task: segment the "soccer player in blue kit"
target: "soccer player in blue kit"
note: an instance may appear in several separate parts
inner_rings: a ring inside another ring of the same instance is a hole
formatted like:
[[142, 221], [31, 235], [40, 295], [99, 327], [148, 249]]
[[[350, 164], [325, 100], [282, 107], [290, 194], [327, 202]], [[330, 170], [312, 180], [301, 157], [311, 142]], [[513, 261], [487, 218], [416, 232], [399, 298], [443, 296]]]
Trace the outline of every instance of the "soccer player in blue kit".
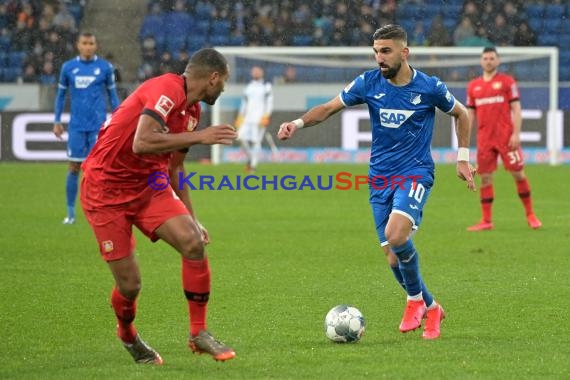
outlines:
[[56, 137], [60, 139], [64, 131], [61, 119], [67, 91], [69, 90], [71, 106], [68, 133], [67, 152], [69, 159], [69, 169], [66, 181], [66, 191], [67, 215], [63, 221], [64, 224], [75, 224], [75, 204], [78, 191], [78, 185], [80, 166], [87, 156], [96, 141], [99, 130], [106, 118], [107, 110], [107, 95], [110, 102], [111, 110], [115, 110], [119, 105], [114, 76], [114, 70], [112, 64], [96, 55], [97, 45], [95, 36], [90, 33], [84, 32], [79, 35], [77, 43], [78, 56], [64, 63], [61, 70], [55, 102], [54, 121], [53, 131]]
[[[373, 51], [379, 69], [367, 71], [356, 78], [336, 97], [326, 103], [313, 107], [299, 119], [281, 124], [278, 135], [281, 140], [291, 138], [298, 129], [316, 125], [346, 107], [367, 103], [372, 127], [372, 142], [369, 172], [370, 202], [379, 239], [395, 277], [407, 293], [407, 303], [399, 329], [404, 333], [419, 328], [424, 317], [426, 320], [422, 337], [426, 339], [437, 339], [440, 335], [440, 324], [446, 314], [428, 290], [420, 274], [418, 253], [411, 239], [412, 232], [418, 228], [422, 218], [422, 212], [434, 182], [434, 164], [430, 151], [436, 107], [455, 118], [459, 147], [457, 159], [457, 177], [467, 181], [468, 189], [476, 191], [473, 179], [474, 169], [469, 163], [469, 140], [470, 124], [467, 110], [448, 90], [443, 82], [411, 67], [408, 62], [407, 33], [400, 25], [387, 25], [377, 29], [373, 35]], [[384, 185], [386, 179], [394, 179], [389, 186]]]

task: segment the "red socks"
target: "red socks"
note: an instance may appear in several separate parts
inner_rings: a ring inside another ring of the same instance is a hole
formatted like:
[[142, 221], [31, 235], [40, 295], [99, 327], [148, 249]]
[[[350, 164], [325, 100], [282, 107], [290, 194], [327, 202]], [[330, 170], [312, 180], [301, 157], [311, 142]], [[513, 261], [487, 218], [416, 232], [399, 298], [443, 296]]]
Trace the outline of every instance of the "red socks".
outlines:
[[190, 331], [191, 335], [196, 335], [201, 330], [206, 328], [206, 321], [207, 305], [209, 297], [211, 280], [211, 276], [208, 258], [206, 257], [202, 260], [191, 260], [184, 258], [182, 260], [182, 280], [184, 292], [188, 302], [190, 319]]
[[137, 333], [133, 323], [136, 313], [136, 300], [131, 300], [123, 296], [114, 286], [111, 297], [111, 302], [117, 318], [118, 324], [117, 334], [122, 341], [126, 343], [131, 343], [135, 341]]
[[488, 185], [480, 188], [480, 200], [482, 209], [482, 213], [483, 221], [488, 222], [488, 223], [492, 222], [492, 205], [494, 198], [494, 190], [493, 185]]
[[516, 185], [518, 194], [524, 206], [526, 215], [532, 214], [533, 212], [531, 196], [530, 190], [530, 186], [526, 178], [520, 181], [516, 181]]

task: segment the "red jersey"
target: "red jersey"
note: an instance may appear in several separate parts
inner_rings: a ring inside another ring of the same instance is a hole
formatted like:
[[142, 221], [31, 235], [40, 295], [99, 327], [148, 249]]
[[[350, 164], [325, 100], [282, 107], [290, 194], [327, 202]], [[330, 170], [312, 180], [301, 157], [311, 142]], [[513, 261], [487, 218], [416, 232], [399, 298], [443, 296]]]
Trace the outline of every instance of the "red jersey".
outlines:
[[116, 110], [104, 124], [99, 134], [98, 139], [87, 159], [82, 166], [84, 173], [85, 179], [95, 186], [104, 188], [120, 190], [116, 204], [127, 202], [135, 198], [144, 191], [148, 189], [148, 176], [155, 172], [162, 172], [168, 175], [168, 165], [172, 153], [148, 154], [134, 154], [132, 147], [135, 133], [141, 113], [148, 114], [163, 124], [161, 133], [186, 133], [195, 130], [199, 121], [201, 108], [198, 103], [190, 106], [186, 106], [186, 87], [184, 77], [174, 74], [166, 74], [148, 80], [138, 87]]
[[509, 140], [514, 128], [511, 113], [510, 103], [519, 100], [519, 92], [515, 79], [508, 75], [503, 73], [496, 73], [491, 80], [485, 81], [481, 76], [469, 82], [467, 89], [467, 97], [466, 106], [475, 109], [477, 120], [477, 138], [479, 142], [498, 142], [502, 143]]

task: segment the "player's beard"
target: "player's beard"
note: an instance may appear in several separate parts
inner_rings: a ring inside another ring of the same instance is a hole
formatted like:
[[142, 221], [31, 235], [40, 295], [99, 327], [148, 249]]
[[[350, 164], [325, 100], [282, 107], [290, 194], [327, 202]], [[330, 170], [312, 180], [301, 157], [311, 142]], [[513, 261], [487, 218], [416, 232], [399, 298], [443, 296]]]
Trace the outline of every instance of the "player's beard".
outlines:
[[204, 102], [209, 105], [214, 105], [220, 95], [219, 93], [217, 94], [207, 94], [203, 100], [203, 102]]
[[399, 71], [401, 67], [401, 63], [397, 64], [392, 67], [387, 66], [389, 70], [385, 71], [381, 71], [382, 74], [385, 79], [391, 79], [395, 77]]

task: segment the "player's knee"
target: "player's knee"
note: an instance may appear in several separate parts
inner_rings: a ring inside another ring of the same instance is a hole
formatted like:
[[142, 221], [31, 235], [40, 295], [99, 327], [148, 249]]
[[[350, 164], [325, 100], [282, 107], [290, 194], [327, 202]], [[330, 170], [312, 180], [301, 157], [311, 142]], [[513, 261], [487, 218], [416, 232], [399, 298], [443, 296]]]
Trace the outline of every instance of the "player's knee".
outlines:
[[521, 181], [525, 179], [526, 177], [524, 171], [520, 170], [522, 171], [512, 171], [511, 173], [516, 181]]
[[69, 165], [69, 170], [71, 173], [78, 174], [80, 171], [81, 164], [77, 162], [70, 162]]
[[181, 248], [181, 255], [187, 259], [195, 260], [199, 260], [203, 259], [204, 255], [204, 244], [200, 235], [190, 234], [185, 240]]
[[140, 278], [136, 276], [130, 277], [124, 276], [126, 277], [120, 277], [116, 279], [116, 285], [120, 293], [124, 296], [129, 299], [136, 299], [141, 289], [141, 282]]
[[397, 230], [393, 230], [391, 231], [386, 231], [386, 238], [390, 246], [394, 247], [395, 246], [400, 246], [404, 244], [408, 239], [408, 233], [403, 233], [405, 232]]
[[492, 175], [486, 174], [482, 174], [481, 176], [480, 174], [481, 180], [481, 187], [483, 187], [491, 185], [493, 183], [493, 179]]

